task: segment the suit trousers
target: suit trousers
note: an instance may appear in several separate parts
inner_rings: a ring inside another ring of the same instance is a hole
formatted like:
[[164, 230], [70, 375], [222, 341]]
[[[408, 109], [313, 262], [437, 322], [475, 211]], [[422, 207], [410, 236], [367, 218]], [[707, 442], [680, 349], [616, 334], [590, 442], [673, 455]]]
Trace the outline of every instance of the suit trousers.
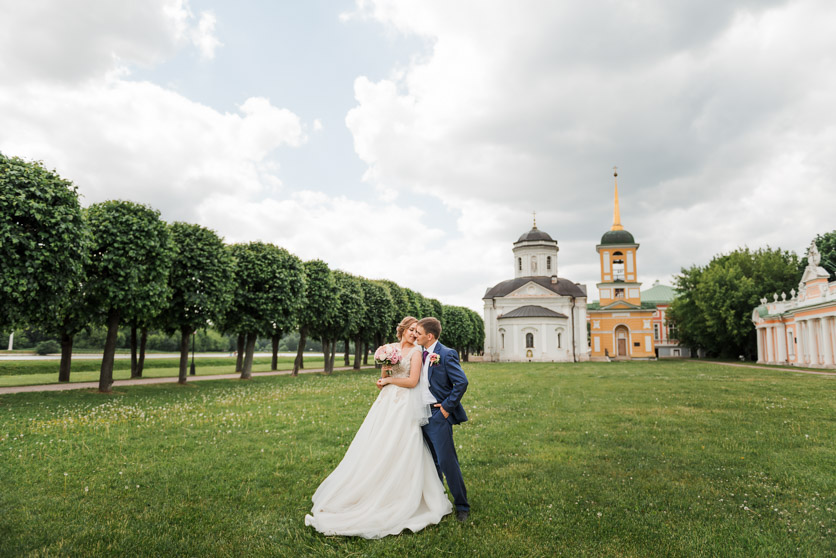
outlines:
[[439, 477], [443, 482], [445, 477], [449, 490], [454, 499], [454, 503], [457, 510], [469, 510], [469, 505], [452, 435], [452, 423], [446, 419], [437, 407], [433, 407], [431, 416], [428, 423], [422, 427], [424, 437], [427, 442], [436, 465]]

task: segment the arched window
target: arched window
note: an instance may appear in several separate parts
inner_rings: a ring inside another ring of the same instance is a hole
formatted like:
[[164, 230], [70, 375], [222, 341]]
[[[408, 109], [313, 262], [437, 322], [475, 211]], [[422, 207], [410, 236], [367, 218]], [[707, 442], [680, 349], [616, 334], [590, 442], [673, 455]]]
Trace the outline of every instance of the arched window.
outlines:
[[537, 257], [535, 256], [531, 256], [531, 270], [532, 274], [537, 272]]
[[547, 271], [551, 271], [552, 269], [552, 261], [551, 256], [547, 256], [546, 261], [546, 267]]
[[526, 348], [534, 348], [534, 337], [532, 333], [527, 333], [525, 337], [526, 343]]
[[613, 269], [613, 281], [624, 281], [624, 260], [623, 255], [619, 250], [613, 253], [612, 265]]
[[519, 258], [518, 259], [518, 270], [521, 271], [522, 271], [522, 261], [521, 257]]
[[501, 333], [501, 349], [504, 350], [505, 348], [505, 333]]
[[557, 348], [562, 348], [562, 333], [560, 332], [558, 332], [557, 337]]

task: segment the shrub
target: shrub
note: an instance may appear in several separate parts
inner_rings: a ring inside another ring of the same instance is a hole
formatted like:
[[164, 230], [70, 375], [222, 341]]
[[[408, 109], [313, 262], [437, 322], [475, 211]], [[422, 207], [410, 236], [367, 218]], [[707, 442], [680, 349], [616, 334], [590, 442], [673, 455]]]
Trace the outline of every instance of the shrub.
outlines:
[[45, 355], [53, 353], [61, 353], [61, 346], [57, 341], [53, 340], [46, 340], [42, 341], [36, 345], [35, 350], [36, 354], [41, 355]]

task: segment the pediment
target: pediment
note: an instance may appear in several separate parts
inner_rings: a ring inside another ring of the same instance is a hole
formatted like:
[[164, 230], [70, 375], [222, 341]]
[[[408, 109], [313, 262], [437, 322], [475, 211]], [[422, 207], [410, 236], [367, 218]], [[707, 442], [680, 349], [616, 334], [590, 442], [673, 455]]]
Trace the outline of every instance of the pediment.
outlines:
[[521, 298], [540, 297], [557, 298], [561, 295], [558, 295], [554, 292], [532, 281], [530, 281], [505, 296], [504, 298]]
[[605, 306], [600, 308], [600, 310], [635, 310], [640, 309], [640, 307], [623, 301], [617, 301]]

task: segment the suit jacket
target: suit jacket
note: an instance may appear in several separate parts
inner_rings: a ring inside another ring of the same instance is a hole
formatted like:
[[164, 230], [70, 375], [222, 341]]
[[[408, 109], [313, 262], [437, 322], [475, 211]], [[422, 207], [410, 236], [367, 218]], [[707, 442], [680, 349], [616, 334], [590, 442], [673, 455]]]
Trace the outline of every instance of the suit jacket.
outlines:
[[460, 365], [458, 353], [453, 349], [449, 348], [438, 342], [435, 347], [433, 352], [439, 355], [439, 363], [428, 366], [428, 381], [430, 391], [436, 399], [450, 415], [449, 419], [453, 425], [469, 420], [460, 402], [468, 386], [468, 381]]

